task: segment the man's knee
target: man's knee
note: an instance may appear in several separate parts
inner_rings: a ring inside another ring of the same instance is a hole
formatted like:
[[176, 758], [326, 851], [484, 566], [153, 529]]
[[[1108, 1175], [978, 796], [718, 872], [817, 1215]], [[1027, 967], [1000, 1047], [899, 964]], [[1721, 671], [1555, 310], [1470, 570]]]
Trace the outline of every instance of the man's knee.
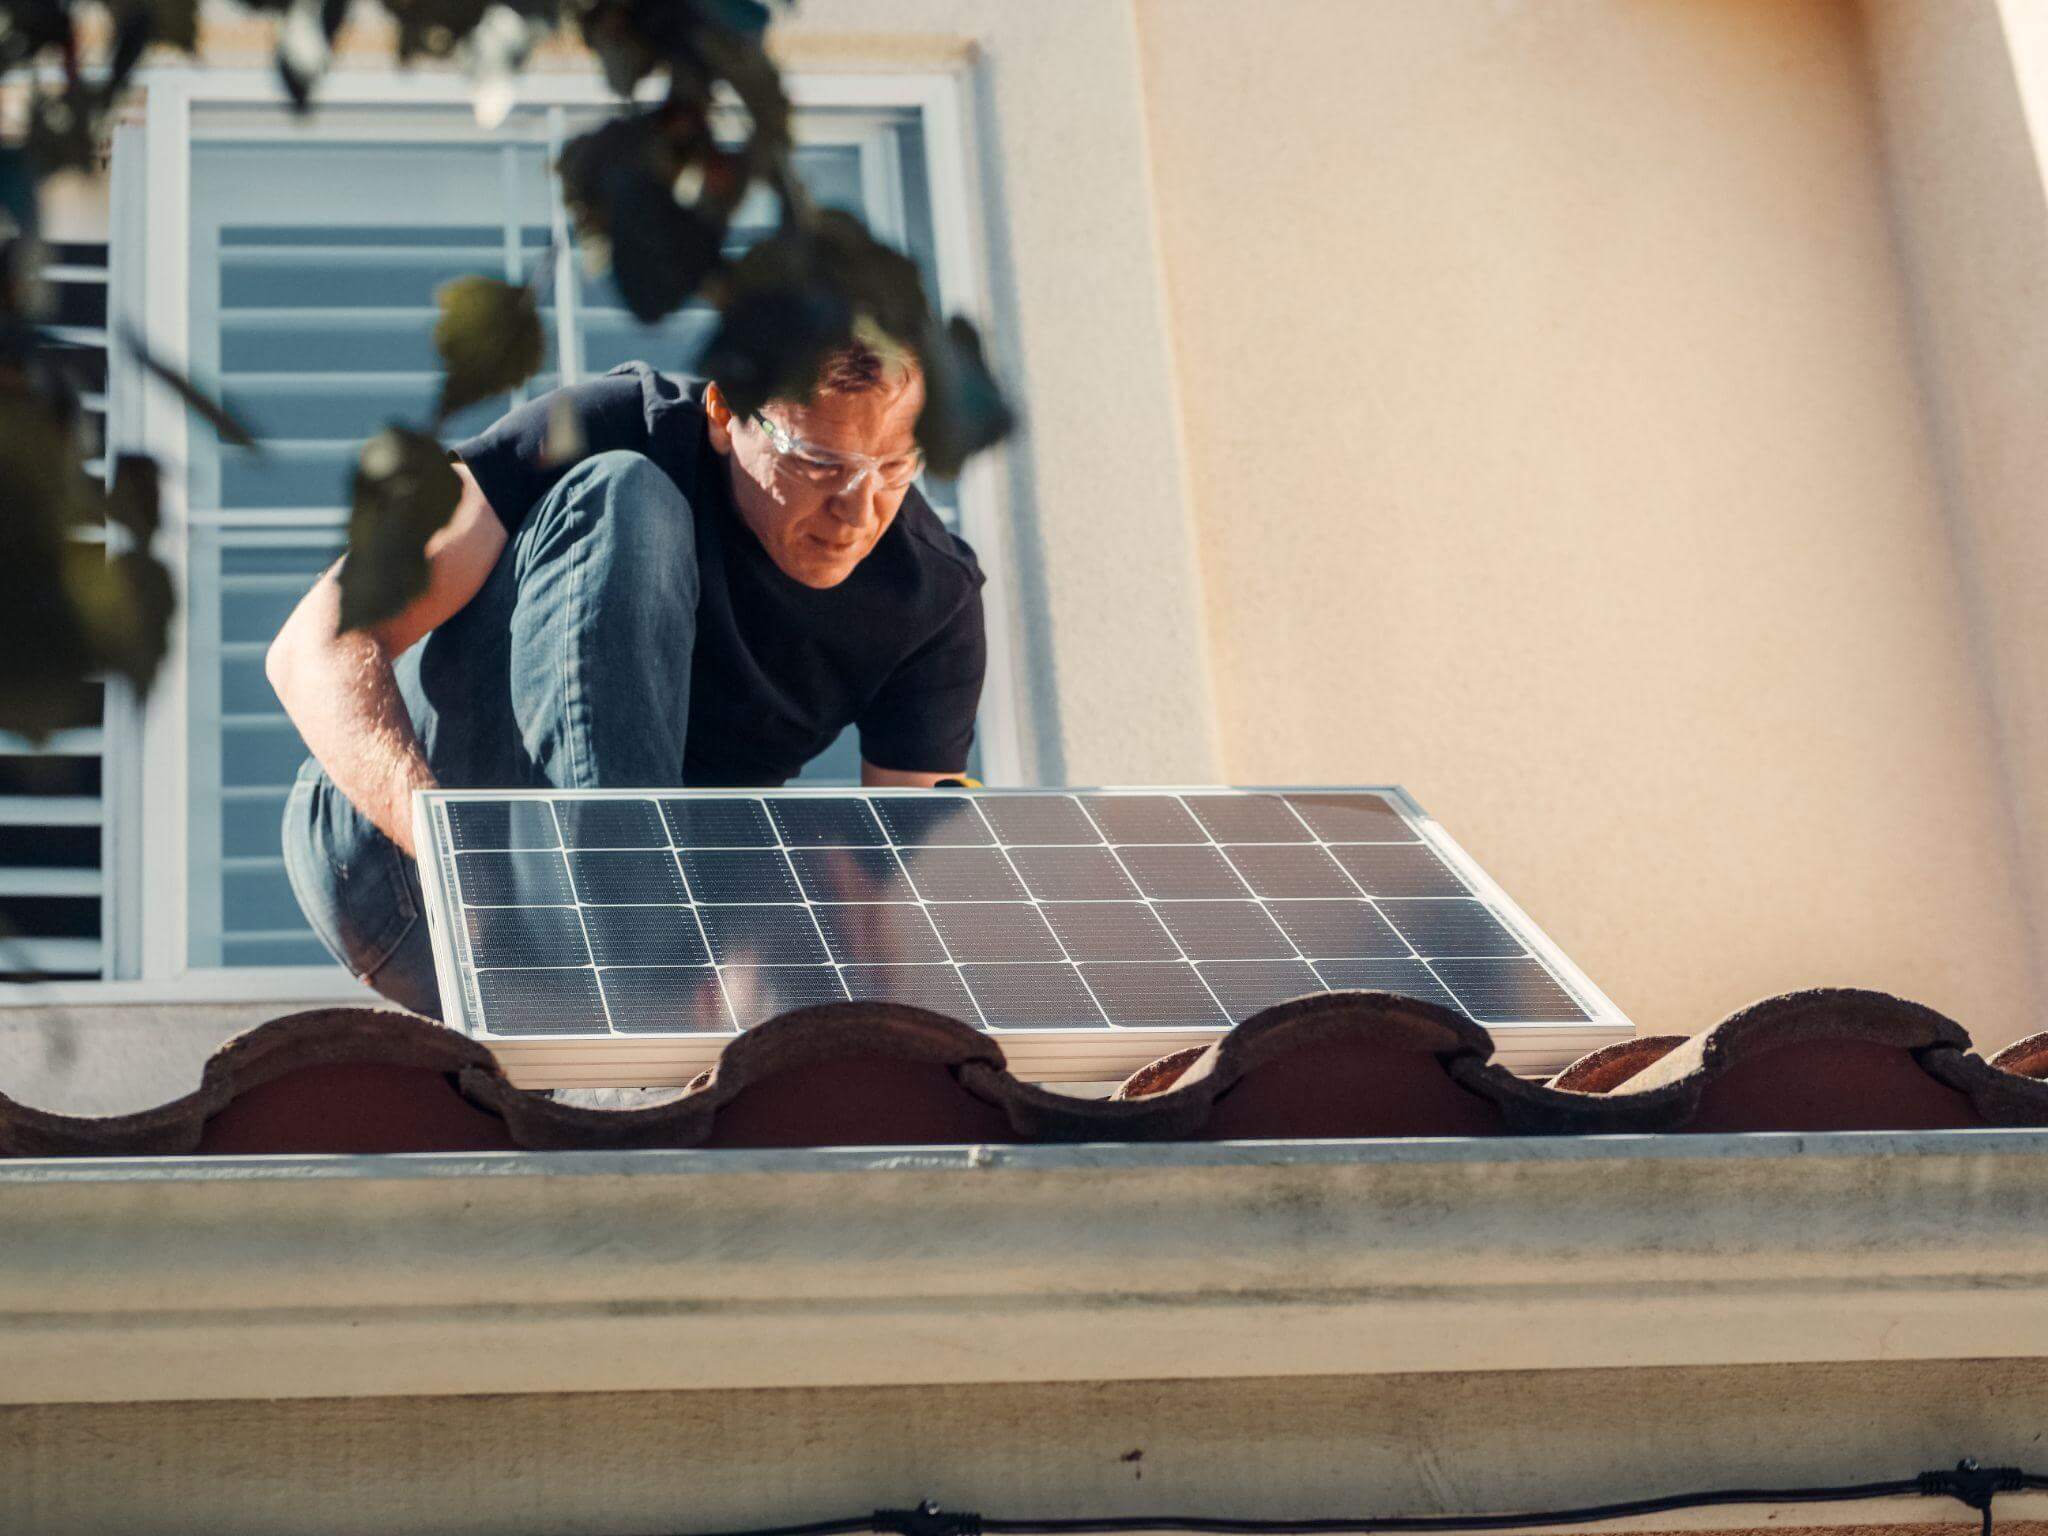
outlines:
[[595, 454], [575, 465], [555, 490], [581, 533], [609, 546], [621, 565], [621, 574], [660, 578], [686, 566], [694, 570], [695, 549], [693, 516], [689, 503], [672, 479], [646, 455], [628, 450], [613, 450]]

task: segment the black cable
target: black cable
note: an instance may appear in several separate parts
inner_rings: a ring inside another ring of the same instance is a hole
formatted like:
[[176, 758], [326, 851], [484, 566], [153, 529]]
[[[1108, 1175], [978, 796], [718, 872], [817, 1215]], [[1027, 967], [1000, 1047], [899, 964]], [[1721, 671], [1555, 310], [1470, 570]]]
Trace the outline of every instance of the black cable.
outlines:
[[867, 1515], [798, 1525], [756, 1528], [691, 1536], [1111, 1536], [1127, 1532], [1167, 1530], [1210, 1536], [1363, 1536], [1367, 1533], [1451, 1533], [1586, 1523], [1718, 1505], [1839, 1502], [1912, 1495], [1953, 1498], [1980, 1513], [1982, 1536], [1992, 1536], [1992, 1501], [1997, 1493], [2048, 1488], [2048, 1476], [2012, 1467], [1985, 1468], [1967, 1458], [1952, 1469], [1923, 1472], [1912, 1478], [1833, 1486], [1704, 1490], [1550, 1511], [1470, 1516], [1386, 1516], [1274, 1519], [1165, 1515], [1046, 1518], [1003, 1518], [941, 1509], [929, 1499], [913, 1509], [879, 1509]]
[[1817, 1489], [1726, 1489], [1653, 1497], [1563, 1510], [1474, 1516], [1408, 1516], [1271, 1520], [1195, 1517], [1022, 1520], [983, 1520], [980, 1528], [990, 1536], [1076, 1536], [1166, 1528], [1213, 1536], [1328, 1536], [1332, 1533], [1436, 1533], [1491, 1530], [1583, 1523], [1723, 1504], [1830, 1502], [1925, 1493], [1917, 1478]]

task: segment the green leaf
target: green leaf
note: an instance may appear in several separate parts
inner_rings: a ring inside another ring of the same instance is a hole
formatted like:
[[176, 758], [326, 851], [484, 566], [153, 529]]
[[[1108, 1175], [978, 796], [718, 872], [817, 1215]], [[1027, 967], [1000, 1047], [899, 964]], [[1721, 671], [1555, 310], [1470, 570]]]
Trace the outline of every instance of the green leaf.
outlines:
[[827, 210], [818, 216], [813, 234], [820, 271], [857, 311], [868, 316], [887, 333], [904, 344], [914, 344], [926, 325], [930, 311], [917, 266], [907, 256], [877, 241], [856, 218], [840, 210]]
[[153, 555], [136, 550], [109, 558], [92, 546], [75, 544], [65, 551], [66, 584], [73, 604], [88, 633], [97, 670], [112, 670], [124, 676], [139, 693], [147, 694], [167, 649], [168, 631], [175, 600], [169, 571]]
[[444, 283], [436, 292], [440, 312], [433, 338], [446, 370], [438, 413], [441, 420], [474, 403], [516, 388], [541, 368], [546, 340], [532, 289], [493, 278], [472, 275]]
[[461, 483], [436, 439], [395, 423], [368, 441], [362, 451], [354, 477], [348, 553], [340, 571], [340, 628], [344, 631], [364, 629], [394, 617], [426, 589], [429, 571], [424, 548], [433, 534], [448, 522], [460, 499]]
[[153, 19], [155, 37], [162, 43], [188, 53], [196, 52], [198, 44], [198, 0], [143, 0]]
[[28, 155], [40, 176], [68, 170], [91, 172], [98, 168], [99, 144], [97, 129], [98, 104], [96, 88], [81, 78], [54, 92], [39, 93], [31, 100], [25, 142]]
[[123, 11], [116, 7], [114, 43], [106, 68], [105, 89], [110, 93], [120, 89], [156, 35], [156, 19], [147, 8], [134, 8]]
[[[141, 548], [109, 560], [102, 549], [73, 539], [70, 530], [98, 516], [100, 493], [82, 473], [76, 443], [47, 400], [16, 390], [0, 397], [0, 503], [8, 512], [0, 521], [0, 727], [39, 738], [50, 731], [90, 719], [98, 698], [94, 679], [108, 670], [119, 671], [145, 692], [165, 651], [174, 592], [166, 569]], [[149, 475], [132, 467], [126, 473], [122, 516], [143, 520], [139, 508]]]
[[749, 151], [758, 164], [765, 165], [791, 143], [791, 107], [779, 73], [758, 35], [714, 25], [697, 29], [692, 38], [696, 51], [717, 75], [726, 81], [738, 97], [750, 120]]
[[[726, 214], [738, 199], [730, 195], [731, 170], [716, 160], [703, 117], [694, 108], [668, 106], [616, 119], [569, 142], [559, 159], [564, 199], [584, 240], [602, 242], [623, 300], [640, 321], [650, 324], [670, 314], [697, 293], [710, 275], [722, 269]], [[716, 185], [707, 173], [697, 202], [679, 203], [675, 188], [687, 169], [719, 170]]]
[[92, 704], [90, 678], [96, 658], [69, 597], [64, 561], [74, 511], [65, 494], [67, 477], [77, 472], [75, 451], [46, 404], [23, 390], [0, 391], [0, 504], [7, 512], [0, 520], [0, 727], [40, 739], [50, 731], [82, 721]]
[[436, 58], [450, 58], [461, 42], [477, 28], [492, 0], [383, 0], [383, 7], [399, 24], [398, 52], [401, 65], [423, 55]]
[[639, 83], [660, 65], [660, 55], [639, 26], [626, 4], [604, 3], [592, 6], [578, 20], [584, 44], [597, 56], [610, 88], [623, 99], [630, 99]]
[[1014, 417], [984, 359], [979, 336], [969, 321], [955, 316], [942, 330], [933, 322], [919, 348], [923, 366], [926, 397], [914, 431], [933, 473], [944, 479], [956, 475], [969, 457], [1001, 440], [1014, 426]]
[[173, 390], [188, 407], [207, 421], [224, 441], [237, 447], [259, 450], [260, 445], [248, 431], [219, 405], [195, 387], [186, 376], [157, 359], [149, 352], [140, 335], [132, 326], [123, 324], [118, 333], [121, 344], [152, 376]]
[[671, 187], [636, 167], [628, 167], [613, 181], [610, 217], [612, 272], [622, 298], [641, 324], [653, 324], [678, 309], [696, 293], [706, 278], [721, 262], [725, 223], [677, 202]]

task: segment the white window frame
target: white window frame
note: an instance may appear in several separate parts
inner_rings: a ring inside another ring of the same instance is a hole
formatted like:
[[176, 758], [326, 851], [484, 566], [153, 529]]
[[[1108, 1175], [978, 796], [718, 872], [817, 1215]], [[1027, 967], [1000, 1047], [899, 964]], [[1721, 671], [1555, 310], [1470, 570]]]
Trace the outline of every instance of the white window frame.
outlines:
[[[185, 493], [191, 419], [168, 391], [133, 389], [118, 445], [153, 452], [165, 465], [162, 552], [180, 598], [166, 662], [145, 709], [108, 721], [106, 772], [109, 979], [93, 982], [0, 985], [0, 1007], [129, 1002], [190, 1003], [362, 1001], [365, 990], [341, 966], [200, 968], [189, 964], [190, 638], [186, 621], [192, 517]], [[194, 112], [216, 106], [287, 104], [272, 71], [168, 66], [143, 71], [146, 210], [138, 246], [111, 259], [141, 273], [133, 285], [151, 349], [167, 363], [183, 367], [190, 355], [190, 177]], [[784, 81], [796, 106], [916, 114], [930, 185], [940, 308], [990, 330], [981, 217], [965, 77], [950, 69], [854, 73], [787, 71]], [[977, 457], [958, 479], [959, 524], [984, 567], [989, 666], [979, 733], [984, 775], [991, 784], [1022, 782], [1021, 665], [1015, 627], [1007, 494], [1001, 449]], [[338, 70], [322, 84], [317, 108], [302, 128], [311, 141], [351, 137], [352, 115], [382, 108], [468, 106], [470, 86], [457, 75], [387, 68]], [[531, 73], [519, 82], [518, 105], [578, 109], [616, 107], [616, 99], [595, 72]], [[209, 526], [238, 526], [231, 512], [204, 515]], [[901, 197], [901, 188], [869, 187], [870, 196]]]

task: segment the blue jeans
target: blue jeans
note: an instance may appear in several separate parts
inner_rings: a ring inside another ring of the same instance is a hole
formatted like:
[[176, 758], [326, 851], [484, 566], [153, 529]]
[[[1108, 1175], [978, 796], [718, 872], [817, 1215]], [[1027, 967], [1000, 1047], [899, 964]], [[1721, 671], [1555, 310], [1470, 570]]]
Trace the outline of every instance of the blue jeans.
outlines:
[[[533, 506], [472, 601], [396, 662], [396, 681], [437, 783], [450, 788], [672, 787], [682, 784], [699, 585], [692, 510], [675, 482], [643, 455], [615, 450], [583, 460]], [[311, 758], [300, 768], [282, 823], [284, 860], [292, 887], [314, 933], [353, 974], [397, 1004], [436, 1018], [441, 1009], [418, 868], [349, 801]]]

